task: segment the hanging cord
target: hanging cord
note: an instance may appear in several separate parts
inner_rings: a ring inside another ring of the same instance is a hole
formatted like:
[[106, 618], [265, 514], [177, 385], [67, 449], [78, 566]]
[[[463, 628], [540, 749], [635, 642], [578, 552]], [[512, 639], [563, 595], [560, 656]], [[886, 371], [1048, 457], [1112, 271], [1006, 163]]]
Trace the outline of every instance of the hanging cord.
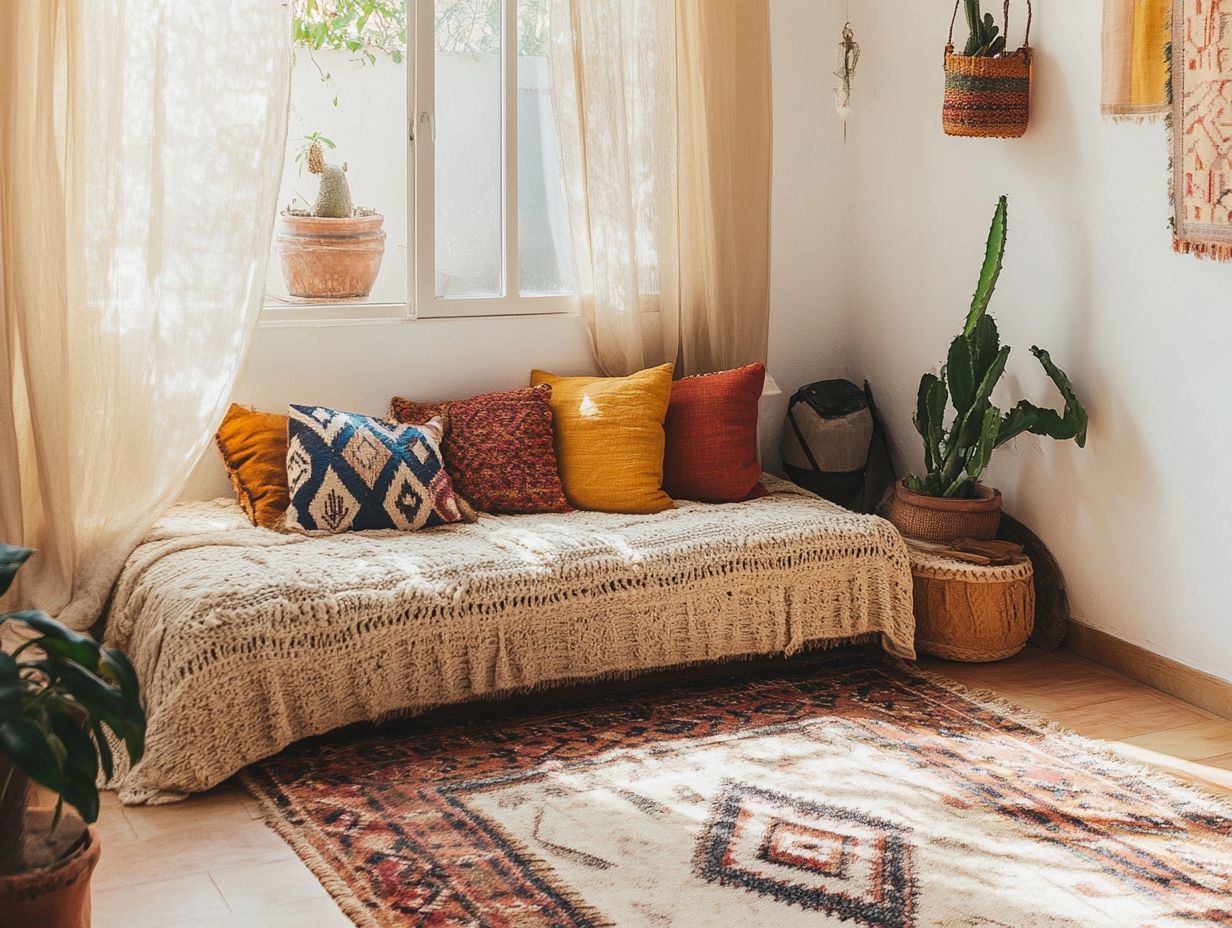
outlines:
[[[952, 54], [954, 47], [953, 42], [954, 30], [956, 26], [957, 15], [963, 0], [956, 0], [952, 16], [946, 48], [947, 55]], [[1031, 0], [1027, 0], [1027, 19], [1023, 49], [1030, 49], [1030, 35], [1033, 19], [1033, 10]], [[1005, 0], [1004, 9], [1003, 32], [1008, 46], [1010, 0]]]

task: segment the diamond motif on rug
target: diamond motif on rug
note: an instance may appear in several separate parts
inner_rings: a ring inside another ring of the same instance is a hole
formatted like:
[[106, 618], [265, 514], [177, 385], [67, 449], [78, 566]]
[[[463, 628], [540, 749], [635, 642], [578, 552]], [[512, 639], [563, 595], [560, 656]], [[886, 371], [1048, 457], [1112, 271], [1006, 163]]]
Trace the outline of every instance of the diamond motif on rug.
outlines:
[[711, 882], [736, 887], [810, 910], [822, 911], [875, 928], [906, 928], [914, 924], [912, 913], [914, 891], [907, 829], [862, 811], [809, 800], [739, 782], [726, 782], [698, 844], [696, 863], [698, 874]]

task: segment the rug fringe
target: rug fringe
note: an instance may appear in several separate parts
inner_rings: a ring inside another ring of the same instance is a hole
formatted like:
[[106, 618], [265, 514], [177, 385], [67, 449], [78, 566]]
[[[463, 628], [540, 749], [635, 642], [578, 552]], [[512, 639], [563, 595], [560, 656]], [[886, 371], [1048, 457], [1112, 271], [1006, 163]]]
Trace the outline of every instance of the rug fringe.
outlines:
[[308, 825], [308, 818], [302, 815], [296, 816], [305, 823], [302, 827], [291, 824], [272, 798], [266, 793], [256, 781], [256, 777], [246, 768], [237, 775], [244, 787], [256, 801], [264, 822], [282, 837], [313, 874], [347, 917], [359, 928], [382, 928], [381, 924], [345, 881], [303, 834]]
[[937, 671], [922, 668], [905, 661], [892, 659], [901, 668], [931, 683], [949, 691], [977, 705], [1002, 715], [1014, 722], [1046, 734], [1072, 752], [1087, 755], [1118, 764], [1131, 775], [1163, 788], [1171, 789], [1192, 800], [1212, 805], [1224, 816], [1232, 820], [1232, 797], [1184, 780], [1169, 771], [1155, 768], [1127, 756], [1116, 749], [1110, 742], [1081, 735], [1007, 699], [992, 690], [970, 688]]
[[1173, 248], [1176, 253], [1189, 254], [1199, 258], [1208, 258], [1218, 261], [1227, 261], [1232, 260], [1232, 243], [1225, 243], [1203, 242], [1174, 238]]

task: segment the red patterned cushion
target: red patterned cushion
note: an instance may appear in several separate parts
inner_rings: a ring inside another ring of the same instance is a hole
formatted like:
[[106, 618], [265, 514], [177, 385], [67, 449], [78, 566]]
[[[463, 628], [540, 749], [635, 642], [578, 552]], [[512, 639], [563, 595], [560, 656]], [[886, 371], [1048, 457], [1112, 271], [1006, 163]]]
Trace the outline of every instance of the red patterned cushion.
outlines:
[[758, 410], [765, 377], [765, 366], [758, 363], [734, 370], [685, 378], [673, 383], [665, 424], [666, 440], [663, 488], [672, 498], [716, 503], [735, 502], [759, 498], [768, 492], [759, 482], [761, 470], [758, 457]]
[[518, 514], [572, 511], [565, 498], [557, 466], [552, 425], [551, 386], [543, 385], [505, 392], [486, 394], [460, 401], [422, 404], [396, 397], [391, 402], [391, 417], [402, 423], [418, 424], [446, 412], [450, 425], [443, 443], [446, 467], [458, 492], [477, 510], [499, 514]]

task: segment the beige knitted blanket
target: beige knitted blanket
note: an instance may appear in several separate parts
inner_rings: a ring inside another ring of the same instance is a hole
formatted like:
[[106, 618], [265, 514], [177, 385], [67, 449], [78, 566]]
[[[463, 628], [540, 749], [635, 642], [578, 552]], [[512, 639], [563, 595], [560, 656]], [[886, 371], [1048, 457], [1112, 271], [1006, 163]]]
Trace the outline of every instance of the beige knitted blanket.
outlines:
[[743, 656], [794, 653], [809, 645], [873, 635], [894, 655], [914, 657], [911, 578], [906, 547], [888, 522], [847, 512], [769, 476], [770, 497], [726, 506], [686, 503], [653, 517], [585, 513], [481, 518], [479, 522], [415, 533], [377, 532], [307, 538], [251, 527], [235, 501], [182, 504], [170, 510], [131, 557], [115, 590], [106, 639], [129, 652], [143, 685], [149, 718], [145, 758], [113, 782], [128, 803], [169, 801], [210, 787], [299, 739], [350, 724], [511, 691]]

